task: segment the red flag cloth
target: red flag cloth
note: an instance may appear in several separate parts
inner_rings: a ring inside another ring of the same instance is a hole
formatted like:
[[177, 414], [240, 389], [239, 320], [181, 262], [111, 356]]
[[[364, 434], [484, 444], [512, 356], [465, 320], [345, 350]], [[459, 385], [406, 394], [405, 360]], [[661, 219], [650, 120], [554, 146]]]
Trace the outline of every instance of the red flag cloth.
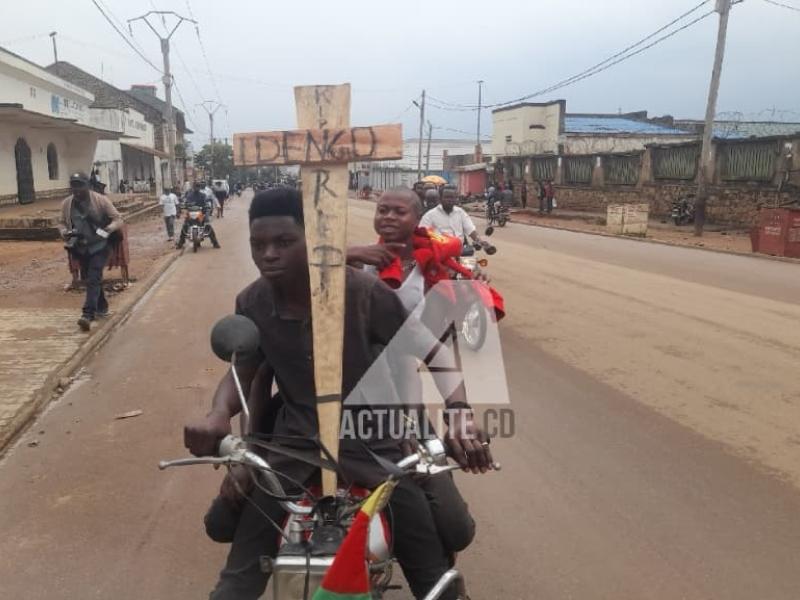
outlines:
[[[451, 300], [456, 301], [452, 287], [444, 285], [436, 286], [438, 283], [451, 281], [453, 271], [462, 275], [465, 279], [472, 280], [474, 290], [487, 309], [493, 311], [498, 321], [505, 315], [503, 298], [495, 289], [484, 282], [474, 279], [472, 271], [457, 262], [462, 252], [462, 242], [457, 238], [437, 233], [419, 226], [413, 235], [413, 255], [424, 276], [427, 288], [435, 288], [448, 296]], [[379, 273], [379, 277], [393, 289], [399, 288], [403, 280], [403, 273], [400, 258], [396, 257], [393, 262]]]

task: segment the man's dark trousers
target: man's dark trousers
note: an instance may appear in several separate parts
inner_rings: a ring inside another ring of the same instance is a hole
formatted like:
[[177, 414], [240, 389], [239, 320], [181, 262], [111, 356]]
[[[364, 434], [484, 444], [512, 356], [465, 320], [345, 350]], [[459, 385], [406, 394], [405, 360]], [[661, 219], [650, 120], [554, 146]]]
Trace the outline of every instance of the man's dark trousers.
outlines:
[[[449, 568], [449, 558], [440, 541], [429, 505], [422, 489], [410, 479], [402, 479], [394, 491], [390, 500], [388, 514], [392, 522], [394, 552], [408, 581], [415, 598], [422, 598]], [[210, 596], [210, 600], [256, 600], [262, 596], [269, 577], [260, 570], [260, 556], [276, 556], [278, 549], [278, 533], [250, 502], [245, 502], [225, 567], [221, 571], [219, 581]], [[275, 523], [282, 524], [285, 513], [277, 502], [256, 489], [250, 497]], [[458, 597], [456, 589], [451, 589], [442, 597], [446, 600], [454, 600]]]
[[90, 319], [94, 319], [97, 312], [106, 313], [108, 310], [108, 303], [102, 288], [102, 284], [103, 270], [107, 263], [110, 251], [108, 245], [93, 254], [74, 254], [80, 262], [81, 272], [86, 280], [86, 297], [82, 312], [84, 316]]

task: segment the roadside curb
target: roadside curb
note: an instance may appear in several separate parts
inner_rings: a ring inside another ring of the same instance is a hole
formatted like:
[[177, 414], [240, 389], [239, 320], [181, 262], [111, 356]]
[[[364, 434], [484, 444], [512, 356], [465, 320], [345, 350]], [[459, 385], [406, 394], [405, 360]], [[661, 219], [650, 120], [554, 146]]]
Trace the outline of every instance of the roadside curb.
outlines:
[[[768, 260], [792, 264], [800, 264], [800, 259], [775, 256], [751, 252], [749, 253], [702, 246], [689, 245], [643, 237], [617, 235], [599, 231], [593, 231], [583, 230], [557, 225], [534, 223], [513, 220], [513, 214], [509, 223], [520, 225], [573, 232], [583, 234], [619, 239], [629, 240], [638, 242], [656, 244], [678, 248], [693, 249], [709, 252], [746, 257], [764, 260]], [[482, 216], [470, 211], [470, 214], [479, 218], [484, 218]]]
[[50, 402], [59, 396], [58, 390], [60, 381], [73, 375], [90, 355], [101, 348], [118, 326], [125, 322], [132, 311], [142, 299], [154, 286], [174, 262], [181, 256], [182, 252], [175, 250], [161, 258], [159, 262], [145, 278], [137, 283], [131, 294], [120, 308], [110, 317], [78, 348], [74, 354], [51, 373], [25, 406], [0, 433], [0, 458], [5, 453]]

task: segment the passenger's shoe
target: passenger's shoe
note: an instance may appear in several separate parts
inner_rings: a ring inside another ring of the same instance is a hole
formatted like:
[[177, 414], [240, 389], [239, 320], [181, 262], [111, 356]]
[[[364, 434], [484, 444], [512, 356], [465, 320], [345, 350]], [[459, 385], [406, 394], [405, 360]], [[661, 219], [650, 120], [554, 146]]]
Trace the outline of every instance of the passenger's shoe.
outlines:
[[220, 249], [222, 247], [218, 244], [216, 244], [212, 246], [214, 247], [212, 248], [216, 249]]
[[77, 323], [81, 330], [85, 332], [89, 332], [91, 328], [91, 323], [92, 319], [86, 315], [82, 315]]
[[96, 311], [95, 316], [95, 318], [106, 318], [110, 316], [111, 312], [107, 309], [104, 311]]

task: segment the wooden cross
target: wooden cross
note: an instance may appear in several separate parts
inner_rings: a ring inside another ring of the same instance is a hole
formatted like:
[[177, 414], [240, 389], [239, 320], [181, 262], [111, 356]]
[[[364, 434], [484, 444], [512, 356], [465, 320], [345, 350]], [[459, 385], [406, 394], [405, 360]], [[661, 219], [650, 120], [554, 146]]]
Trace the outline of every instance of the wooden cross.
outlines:
[[[332, 86], [295, 86], [295, 97], [299, 130], [240, 134], [234, 134], [234, 162], [235, 166], [301, 165], [303, 204], [311, 293], [314, 371], [320, 439], [334, 457], [338, 458], [341, 404], [345, 290], [347, 201], [349, 177], [348, 163], [358, 161], [390, 160], [402, 158], [402, 132], [400, 124], [365, 127], [349, 127], [350, 84]], [[336, 473], [322, 470], [323, 494], [332, 496], [336, 491]]]

